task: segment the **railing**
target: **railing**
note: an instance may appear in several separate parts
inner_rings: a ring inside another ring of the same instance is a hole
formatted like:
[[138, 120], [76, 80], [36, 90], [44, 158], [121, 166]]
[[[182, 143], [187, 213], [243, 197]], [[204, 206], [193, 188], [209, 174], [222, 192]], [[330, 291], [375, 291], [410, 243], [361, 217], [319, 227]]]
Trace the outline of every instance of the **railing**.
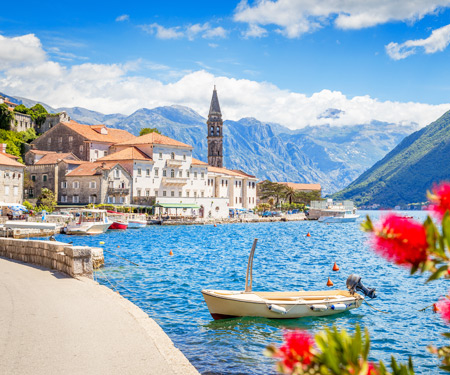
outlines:
[[183, 163], [183, 161], [182, 160], [172, 159], [167, 159], [166, 164], [167, 167], [181, 167]]
[[162, 184], [165, 185], [174, 185], [172, 186], [179, 185], [186, 185], [188, 180], [187, 178], [182, 178], [168, 177], [164, 177], [162, 180]]
[[110, 195], [127, 195], [129, 194], [130, 190], [129, 188], [108, 188], [107, 190], [107, 194]]

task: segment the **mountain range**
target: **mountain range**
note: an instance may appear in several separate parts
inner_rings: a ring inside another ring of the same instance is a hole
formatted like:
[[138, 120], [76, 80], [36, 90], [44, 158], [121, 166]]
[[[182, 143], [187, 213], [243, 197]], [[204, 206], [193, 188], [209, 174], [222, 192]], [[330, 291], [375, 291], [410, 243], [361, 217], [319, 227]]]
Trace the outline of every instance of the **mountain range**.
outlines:
[[334, 196], [338, 199], [352, 199], [359, 205], [371, 205], [376, 204], [388, 207], [405, 204], [426, 202], [426, 192], [432, 188], [434, 184], [450, 179], [450, 110], [436, 121], [407, 137], [381, 160], [365, 172], [345, 189]]
[[[404, 125], [373, 121], [368, 124], [335, 127], [327, 125], [306, 127], [298, 130], [292, 130], [280, 124], [263, 122], [253, 118], [243, 118], [238, 121], [224, 121], [224, 163], [226, 168], [243, 170], [263, 180], [299, 182], [308, 183], [321, 183], [324, 194], [332, 193], [344, 188], [362, 173], [383, 157], [405, 137], [418, 128], [418, 124], [413, 123]], [[106, 115], [99, 112], [79, 107], [67, 108], [53, 108], [45, 104], [41, 103], [49, 112], [66, 111], [72, 119], [85, 124], [104, 124], [110, 127], [124, 129], [136, 135], [145, 127], [155, 127], [165, 135], [194, 146], [194, 157], [207, 162], [206, 119], [190, 108], [177, 105], [168, 106], [151, 109], [142, 108], [128, 116], [121, 114], [112, 114]], [[18, 102], [30, 107], [37, 103], [32, 100], [19, 97], [12, 97]], [[322, 115], [332, 117], [340, 110], [331, 108]]]

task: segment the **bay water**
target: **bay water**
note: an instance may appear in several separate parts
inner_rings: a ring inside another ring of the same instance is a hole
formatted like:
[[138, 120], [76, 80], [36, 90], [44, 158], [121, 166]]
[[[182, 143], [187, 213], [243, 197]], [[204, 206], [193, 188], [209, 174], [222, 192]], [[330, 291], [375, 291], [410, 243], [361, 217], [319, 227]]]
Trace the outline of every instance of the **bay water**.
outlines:
[[[266, 346], [273, 343], [279, 345], [286, 330], [299, 328], [315, 333], [327, 327], [335, 326], [353, 332], [356, 325], [369, 328], [372, 343], [371, 360], [389, 362], [391, 355], [405, 363], [411, 355], [417, 374], [438, 374], [438, 359], [426, 350], [427, 345], [443, 346], [447, 344], [441, 333], [450, 330], [440, 317], [429, 308], [422, 312], [417, 311], [430, 305], [447, 293], [450, 286], [447, 280], [440, 280], [425, 284], [426, 276], [410, 275], [408, 269], [394, 265], [377, 256], [370, 248], [367, 235], [360, 230], [360, 223], [367, 213], [376, 221], [382, 211], [358, 212], [363, 216], [355, 223], [325, 224], [315, 221], [211, 225], [179, 226], [152, 226], [124, 231], [112, 231], [96, 236], [57, 236], [58, 241], [104, 248], [105, 267], [94, 273], [97, 281], [115, 290], [141, 308], [162, 327], [175, 344], [202, 374], [275, 374], [275, 361], [262, 355]], [[253, 268], [253, 290], [262, 291], [328, 290], [326, 283], [329, 276], [334, 283], [334, 289], [346, 289], [345, 282], [350, 273], [359, 274], [366, 286], [376, 288], [378, 297], [367, 301], [376, 308], [388, 313], [381, 313], [364, 304], [358, 309], [329, 317], [290, 319], [239, 318], [215, 321], [211, 317], [200, 291], [206, 289], [243, 290], [249, 253], [254, 239], [258, 238]], [[425, 220], [426, 212], [404, 211], [403, 215], [410, 215], [421, 221]], [[340, 266], [340, 271], [332, 272], [334, 261]], [[123, 257], [140, 265], [136, 266], [115, 255]]]

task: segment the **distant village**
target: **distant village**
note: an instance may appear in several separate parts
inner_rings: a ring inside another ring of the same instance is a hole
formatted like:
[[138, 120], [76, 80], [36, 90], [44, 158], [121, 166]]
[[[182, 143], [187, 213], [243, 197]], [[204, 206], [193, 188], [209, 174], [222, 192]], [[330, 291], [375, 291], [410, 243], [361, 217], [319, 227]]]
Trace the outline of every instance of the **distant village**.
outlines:
[[[84, 125], [70, 119], [67, 113], [49, 114], [38, 123], [29, 115], [14, 111], [17, 105], [6, 98], [0, 97], [0, 104], [6, 104], [14, 114], [10, 129], [18, 133], [33, 128], [39, 136], [29, 146], [24, 156], [25, 165], [18, 162], [18, 157], [6, 153], [6, 144], [0, 144], [0, 171], [3, 182], [0, 187], [0, 200], [2, 204], [21, 203], [25, 200], [34, 201], [40, 196], [43, 189], [49, 189], [54, 193], [58, 206], [84, 206], [90, 204], [106, 204], [135, 207], [156, 207], [165, 212], [169, 210], [202, 218], [227, 218], [231, 211], [243, 211], [254, 210], [257, 204], [268, 201], [267, 197], [261, 196], [257, 177], [240, 170], [224, 169], [223, 138], [223, 121], [216, 88], [214, 87], [205, 129], [208, 145], [208, 163], [193, 158], [193, 147], [153, 131], [138, 137], [124, 130], [111, 128], [104, 125]], [[316, 192], [320, 196], [320, 184], [302, 184], [283, 182], [285, 188], [298, 192]]]

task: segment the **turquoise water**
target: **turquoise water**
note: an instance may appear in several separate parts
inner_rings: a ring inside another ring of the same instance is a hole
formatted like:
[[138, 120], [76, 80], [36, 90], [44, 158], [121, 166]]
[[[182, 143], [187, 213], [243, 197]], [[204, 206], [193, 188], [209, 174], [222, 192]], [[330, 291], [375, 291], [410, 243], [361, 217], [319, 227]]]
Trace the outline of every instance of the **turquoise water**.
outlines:
[[[175, 344], [202, 374], [274, 374], [274, 360], [264, 357], [263, 350], [270, 343], [280, 343], [284, 329], [301, 328], [316, 332], [333, 324], [352, 331], [357, 323], [369, 329], [372, 342], [371, 359], [389, 361], [392, 354], [402, 362], [412, 355], [417, 374], [437, 373], [437, 358], [426, 352], [427, 345], [434, 344], [438, 346], [446, 344], [440, 333], [449, 329], [430, 308], [423, 312], [417, 311], [431, 304], [447, 293], [449, 284], [442, 280], [425, 285], [423, 276], [410, 276], [407, 270], [388, 263], [372, 253], [366, 244], [366, 235], [359, 228], [359, 222], [327, 225], [316, 222], [291, 222], [287, 223], [272, 223], [162, 227], [154, 226], [128, 231], [110, 231], [100, 236], [86, 237], [58, 235], [58, 240], [79, 245], [99, 246], [105, 248], [105, 267], [95, 275], [99, 282], [109, 287], [113, 286], [124, 296], [139, 306], [158, 322]], [[327, 277], [331, 277], [336, 289], [345, 289], [346, 278], [352, 273], [358, 273], [367, 287], [376, 287], [379, 297], [369, 302], [379, 309], [390, 312], [386, 314], [375, 311], [365, 304], [358, 309], [331, 317], [276, 320], [257, 318], [242, 318], [213, 321], [199, 291], [205, 288], [243, 290], [249, 252], [254, 238], [259, 240], [254, 260], [253, 290], [326, 290]], [[141, 265], [135, 266], [111, 254], [111, 251]], [[410, 212], [414, 216], [423, 219], [425, 214], [421, 212]], [[335, 260], [341, 269], [333, 273], [332, 267]], [[377, 217], [380, 212], [370, 212], [371, 217]], [[174, 256], [168, 256], [172, 249]]]

